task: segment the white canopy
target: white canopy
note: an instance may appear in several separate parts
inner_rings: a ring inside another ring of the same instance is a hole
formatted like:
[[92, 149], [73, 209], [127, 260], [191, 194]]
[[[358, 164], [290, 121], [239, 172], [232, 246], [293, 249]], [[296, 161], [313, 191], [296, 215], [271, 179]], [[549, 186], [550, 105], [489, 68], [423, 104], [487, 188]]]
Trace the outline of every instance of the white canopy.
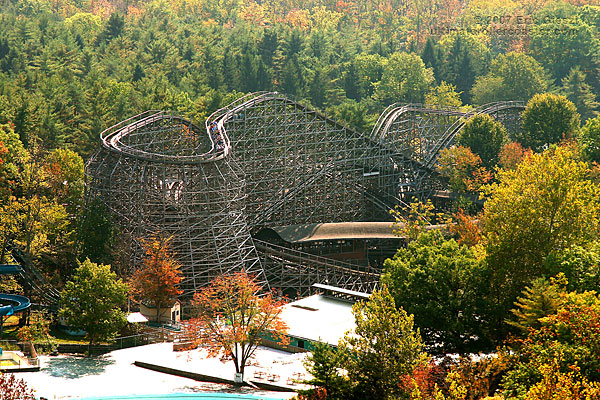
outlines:
[[143, 315], [139, 312], [135, 312], [133, 313], [129, 313], [127, 317], [127, 321], [131, 323], [139, 323], [148, 322], [148, 319]]

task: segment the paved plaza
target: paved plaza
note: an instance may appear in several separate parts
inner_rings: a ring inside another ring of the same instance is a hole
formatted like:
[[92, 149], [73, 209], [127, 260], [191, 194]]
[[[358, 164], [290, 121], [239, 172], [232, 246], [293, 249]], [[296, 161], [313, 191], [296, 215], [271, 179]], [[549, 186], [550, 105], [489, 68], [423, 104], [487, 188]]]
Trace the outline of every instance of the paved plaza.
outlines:
[[[117, 350], [102, 356], [90, 358], [74, 356], [41, 357], [42, 369], [38, 372], [19, 374], [36, 393], [37, 397], [44, 397], [50, 400], [59, 399], [71, 399], [102, 396], [167, 394], [176, 393], [241, 393], [257, 395], [267, 399], [287, 399], [293, 397], [295, 393], [282, 393], [259, 391], [247, 388], [234, 388], [228, 385], [206, 383], [161, 373], [137, 367], [132, 363], [139, 361], [186, 371], [232, 379], [235, 371], [232, 361], [223, 362], [215, 358], [207, 358], [204, 350], [196, 350], [181, 352], [172, 352], [173, 343], [160, 343], [127, 349]], [[293, 354], [265, 348], [258, 348], [254, 366], [247, 367], [245, 378], [252, 379], [255, 374], [268, 376], [277, 375], [279, 384], [284, 384], [295, 374], [306, 374], [302, 361], [306, 354]]]

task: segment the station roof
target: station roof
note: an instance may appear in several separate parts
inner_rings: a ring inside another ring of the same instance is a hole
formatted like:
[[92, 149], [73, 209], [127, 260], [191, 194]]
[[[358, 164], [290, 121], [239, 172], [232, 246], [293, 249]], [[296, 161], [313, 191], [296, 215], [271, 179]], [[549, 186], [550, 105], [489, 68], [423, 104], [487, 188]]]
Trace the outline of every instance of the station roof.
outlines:
[[325, 223], [313, 224], [293, 225], [270, 228], [274, 231], [284, 240], [291, 243], [325, 240], [348, 239], [399, 239], [399, 237], [393, 233], [392, 222], [342, 222], [340, 223]]
[[312, 287], [325, 291], [327, 295], [327, 293], [331, 293], [335, 295], [339, 295], [359, 299], [369, 299], [371, 295], [367, 293], [346, 289], [324, 284], [314, 283]]
[[355, 321], [352, 311], [352, 303], [339, 299], [317, 294], [290, 303], [284, 306], [281, 316], [288, 326], [288, 335], [297, 338], [331, 344], [337, 346], [339, 340], [343, 337], [346, 332], [355, 328]]

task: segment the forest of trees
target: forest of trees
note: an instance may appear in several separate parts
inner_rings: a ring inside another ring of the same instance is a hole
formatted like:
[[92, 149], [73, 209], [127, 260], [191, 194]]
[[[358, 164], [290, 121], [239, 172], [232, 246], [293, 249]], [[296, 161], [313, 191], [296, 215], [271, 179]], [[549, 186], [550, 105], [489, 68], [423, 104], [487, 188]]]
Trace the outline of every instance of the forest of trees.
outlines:
[[535, 93], [552, 92], [566, 95], [577, 107], [584, 120], [597, 115], [598, 105], [595, 94], [600, 90], [599, 55], [600, 7], [578, 2], [499, 2], [443, 0], [396, 1], [348, 1], [316, 0], [299, 3], [283, 1], [272, 2], [192, 0], [114, 1], [74, 0], [2, 0], [0, 11], [0, 123], [10, 122], [26, 147], [35, 142], [47, 150], [64, 146], [85, 157], [95, 148], [100, 131], [116, 122], [147, 109], [170, 109], [196, 120], [243, 93], [264, 90], [276, 90], [304, 100], [359, 129], [368, 130], [379, 113], [392, 102], [423, 102], [454, 106], [482, 104], [499, 100], [529, 100]]

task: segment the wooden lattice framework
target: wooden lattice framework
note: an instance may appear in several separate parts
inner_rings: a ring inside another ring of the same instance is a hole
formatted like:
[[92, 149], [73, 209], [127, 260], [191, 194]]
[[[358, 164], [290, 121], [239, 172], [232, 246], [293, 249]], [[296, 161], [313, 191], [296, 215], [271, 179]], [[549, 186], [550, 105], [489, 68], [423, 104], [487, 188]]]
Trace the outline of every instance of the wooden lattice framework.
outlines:
[[217, 276], [244, 269], [257, 277], [264, 287], [274, 286], [292, 293], [306, 294], [314, 283], [327, 283], [355, 290], [370, 291], [377, 285], [379, 270], [357, 270], [356, 266], [314, 256], [254, 240], [251, 235], [262, 227], [333, 222], [390, 220], [389, 209], [415, 197], [424, 198], [443, 183], [437, 178], [434, 166], [438, 151], [450, 145], [467, 118], [477, 112], [486, 112], [509, 120], [523, 105], [505, 103], [470, 112], [451, 109], [437, 109], [414, 105], [389, 107], [382, 116], [370, 136], [355, 131], [302, 104], [277, 93], [255, 93], [247, 96], [212, 114], [202, 128], [181, 117], [161, 111], [149, 111], [117, 124], [102, 133], [100, 148], [86, 165], [87, 199], [98, 198], [111, 210], [115, 224], [131, 243], [131, 267], [139, 265], [141, 252], [139, 239], [160, 232], [173, 237], [172, 248], [184, 268], [183, 296], [188, 296]]

